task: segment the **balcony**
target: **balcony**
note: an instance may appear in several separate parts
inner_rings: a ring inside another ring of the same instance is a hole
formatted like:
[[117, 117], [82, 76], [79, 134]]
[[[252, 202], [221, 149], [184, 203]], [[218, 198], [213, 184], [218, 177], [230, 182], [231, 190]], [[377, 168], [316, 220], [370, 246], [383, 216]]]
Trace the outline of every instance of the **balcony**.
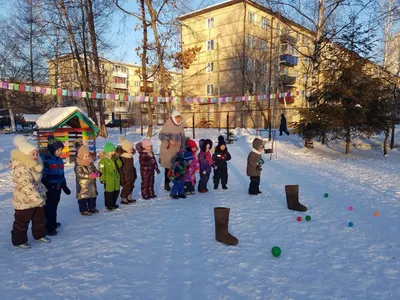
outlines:
[[295, 45], [297, 42], [297, 38], [296, 38], [292, 36], [288, 33], [285, 33], [280, 36], [280, 41], [283, 43], [290, 43], [291, 45]]
[[292, 85], [296, 82], [296, 78], [295, 76], [291, 76], [286, 74], [281, 74], [280, 77], [281, 83], [285, 85]]
[[[148, 93], [152, 93], [154, 91], [153, 87], [147, 87], [146, 95]], [[141, 86], [140, 89], [141, 92], [145, 92], [145, 90], [143, 86]]]
[[128, 89], [128, 87], [126, 83], [113, 83], [113, 88], [118, 89]]
[[119, 71], [114, 71], [112, 74], [113, 77], [128, 78], [128, 73], [123, 72]]
[[115, 107], [113, 108], [113, 112], [118, 113], [126, 113], [128, 112], [128, 108], [125, 106], [123, 107]]
[[295, 96], [290, 96], [283, 98], [283, 97], [278, 99], [278, 102], [281, 104], [285, 104], [285, 100], [286, 102], [286, 104], [293, 104], [295, 100]]
[[298, 63], [298, 57], [292, 55], [286, 54], [282, 55], [280, 55], [280, 63], [286, 66], [293, 67], [297, 65]]

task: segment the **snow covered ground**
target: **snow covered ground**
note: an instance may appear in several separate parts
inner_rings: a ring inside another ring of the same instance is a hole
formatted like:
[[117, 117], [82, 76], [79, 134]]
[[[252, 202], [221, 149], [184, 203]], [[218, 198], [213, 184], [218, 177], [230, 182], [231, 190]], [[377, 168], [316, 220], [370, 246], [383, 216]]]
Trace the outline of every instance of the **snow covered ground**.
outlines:
[[[8, 167], [9, 152], [12, 148], [12, 135], [0, 135], [0, 283], [0, 299], [324, 299], [400, 299], [400, 238], [400, 153], [395, 150], [383, 158], [378, 138], [367, 143], [358, 142], [350, 155], [344, 155], [340, 145], [318, 146], [312, 151], [303, 148], [300, 140], [294, 136], [278, 137], [274, 157], [263, 166], [260, 196], [248, 196], [247, 191], [249, 181], [245, 173], [246, 161], [255, 131], [236, 129], [237, 143], [227, 146], [233, 158], [229, 163], [229, 191], [213, 190], [209, 181], [210, 193], [192, 196], [182, 200], [171, 200], [162, 188], [163, 175], [157, 176], [155, 188], [158, 198], [147, 201], [140, 199], [140, 178], [136, 183], [133, 195], [139, 202], [114, 212], [105, 212], [102, 185], [99, 185], [98, 207], [101, 213], [90, 217], [80, 217], [75, 197], [75, 181], [73, 168], [66, 168], [67, 180], [73, 194], [69, 196], [63, 195], [58, 212], [62, 226], [50, 245], [34, 244], [30, 250], [18, 250], [12, 247], [10, 237], [13, 218], [11, 177]], [[215, 241], [213, 210], [216, 206], [231, 207], [230, 232], [239, 239], [239, 246], [229, 247]], [[300, 201], [309, 207], [309, 212], [299, 213], [287, 210], [284, 189], [286, 184], [300, 184]], [[207, 137], [217, 140], [218, 130], [196, 130], [196, 139]], [[282, 255], [277, 258], [270, 255], [273, 245], [282, 248]], [[296, 217], [312, 216], [311, 222], [297, 222]], [[128, 139], [137, 141], [142, 138], [136, 133], [128, 133]], [[118, 131], [114, 131], [109, 139], [115, 143], [118, 138]], [[157, 153], [159, 145], [156, 135], [153, 139]], [[98, 139], [98, 145], [104, 145], [104, 140]], [[354, 227], [348, 227], [348, 222], [354, 222]], [[186, 134], [191, 137], [191, 128]]]

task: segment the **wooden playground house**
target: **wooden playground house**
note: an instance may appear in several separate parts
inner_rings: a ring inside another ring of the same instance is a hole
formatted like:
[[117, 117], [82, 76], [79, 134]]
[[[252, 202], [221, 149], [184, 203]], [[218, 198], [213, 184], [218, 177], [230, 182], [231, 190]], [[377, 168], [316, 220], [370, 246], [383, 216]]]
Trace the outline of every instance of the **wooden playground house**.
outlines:
[[76, 154], [75, 143], [76, 139], [81, 139], [83, 144], [87, 146], [94, 157], [96, 156], [96, 138], [99, 130], [93, 121], [85, 115], [83, 111], [77, 107], [62, 107], [60, 108], [53, 108], [41, 116], [37, 121], [35, 130], [37, 130], [38, 142], [39, 149], [42, 150], [46, 148], [48, 136], [52, 135], [57, 139], [63, 142], [64, 146], [61, 156], [63, 159], [65, 164], [74, 163]]

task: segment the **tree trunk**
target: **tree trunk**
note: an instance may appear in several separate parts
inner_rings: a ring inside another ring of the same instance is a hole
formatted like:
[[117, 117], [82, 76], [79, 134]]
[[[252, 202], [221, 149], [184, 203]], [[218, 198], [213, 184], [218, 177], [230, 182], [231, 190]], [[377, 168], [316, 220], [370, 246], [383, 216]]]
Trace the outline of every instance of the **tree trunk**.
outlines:
[[[80, 53], [74, 33], [70, 18], [69, 17], [68, 12], [65, 5], [65, 0], [60, 0], [59, 2], [60, 8], [56, 7], [59, 9], [60, 18], [62, 16], [65, 18], [61, 21], [66, 24], [65, 25], [69, 41], [70, 47], [72, 51], [73, 57], [78, 63], [79, 68], [82, 81], [81, 82], [84, 90], [89, 91], [91, 90], [91, 85], [88, 76], [85, 76], [86, 73], [84, 64], [81, 58]], [[97, 124], [97, 118], [93, 104], [92, 100], [86, 98], [85, 100], [86, 106], [87, 104], [88, 116]], [[86, 30], [82, 30], [83, 32]], [[85, 47], [85, 42], [84, 45]]]
[[11, 104], [9, 100], [9, 96], [7, 91], [6, 90], [5, 95], [6, 101], [8, 108], [10, 118], [11, 132], [15, 132], [16, 130], [14, 114], [13, 113]]
[[[29, 23], [30, 21], [29, 38], [29, 52], [30, 76], [31, 85], [34, 85], [34, 68], [33, 49], [33, 7], [32, 0], [29, 1], [30, 11], [30, 18]], [[36, 113], [36, 97], [35, 93], [31, 93], [32, 96], [33, 108]]]
[[395, 147], [395, 132], [396, 126], [395, 128], [395, 123], [393, 123], [391, 129], [391, 136], [390, 149], [394, 149]]
[[[147, 58], [148, 36], [148, 28], [147, 30], [148, 25], [146, 21], [145, 0], [140, 0], [140, 9], [142, 25], [143, 33], [143, 41], [141, 57], [142, 74], [141, 74], [145, 96], [148, 96], [147, 89], [148, 82], [147, 79]], [[151, 138], [153, 129], [152, 119], [153, 113], [151, 104], [150, 99], [146, 104], [147, 111], [148, 117], [148, 128], [146, 136]]]
[[386, 131], [385, 129], [385, 135], [383, 147], [384, 156], [386, 156], [388, 154], [387, 143], [389, 138], [390, 130], [391, 129], [387, 129]]
[[346, 140], [345, 147], [345, 154], [349, 154], [350, 153], [350, 149], [351, 137], [350, 130], [349, 126], [346, 130], [346, 137], [345, 142]]
[[[163, 52], [163, 48], [161, 44], [157, 26], [158, 20], [157, 12], [154, 9], [151, 0], [145, 0], [147, 5], [149, 14], [151, 18], [151, 22], [150, 25], [153, 31], [154, 38], [155, 42], [158, 62], [159, 73], [161, 78], [161, 82], [163, 93], [162, 97], [165, 97], [168, 92], [167, 71], [165, 67], [163, 59], [164, 57]], [[171, 114], [171, 104], [168, 100], [166, 102], [168, 114]]]
[[[85, 0], [85, 6], [87, 15], [90, 34], [90, 38], [92, 47], [93, 57], [96, 72], [97, 84], [97, 92], [102, 93], [104, 92], [102, 86], [102, 79], [99, 59], [97, 45], [97, 38], [96, 34], [93, 14], [92, 7], [92, 0]], [[100, 136], [104, 137], [108, 137], [107, 130], [105, 124], [105, 119], [103, 106], [102, 99], [98, 99], [98, 104], [100, 120], [99, 124], [100, 128]]]

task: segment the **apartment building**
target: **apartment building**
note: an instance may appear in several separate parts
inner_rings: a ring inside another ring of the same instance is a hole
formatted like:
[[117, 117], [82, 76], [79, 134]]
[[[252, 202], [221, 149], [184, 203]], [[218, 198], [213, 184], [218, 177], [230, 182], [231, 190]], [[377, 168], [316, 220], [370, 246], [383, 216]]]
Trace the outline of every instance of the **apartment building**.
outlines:
[[[210, 97], [240, 95], [248, 95], [297, 91], [303, 91], [306, 83], [311, 81], [307, 76], [310, 62], [303, 54], [311, 49], [313, 33], [309, 30], [253, 1], [247, 0], [233, 0], [224, 2], [181, 16], [182, 30], [182, 51], [200, 44], [202, 48], [194, 64], [188, 69], [183, 69], [182, 90], [184, 95]], [[250, 126], [256, 124], [263, 126], [262, 122], [253, 120], [261, 117], [261, 112], [253, 116], [246, 116], [246, 110], [265, 108], [268, 104], [264, 100], [262, 103], [232, 104], [223, 104], [222, 110], [227, 109], [236, 111], [241, 113], [233, 113], [232, 120], [247, 118]], [[304, 95], [294, 96], [270, 100], [269, 105], [273, 107], [275, 117], [285, 109], [303, 107], [305, 103]], [[212, 108], [197, 108], [204, 111], [217, 111]]]
[[[141, 78], [141, 65], [108, 60], [104, 58], [100, 58], [100, 67], [102, 74], [102, 79], [103, 93], [114, 94], [124, 94], [134, 96], [161, 96], [162, 88], [155, 78], [149, 77], [147, 84], [147, 91], [144, 90], [143, 82]], [[50, 85], [55, 87], [73, 90], [81, 90], [80, 77], [80, 73], [77, 61], [73, 59], [72, 55], [65, 55], [56, 61], [52, 60], [49, 61], [49, 71]], [[131, 102], [104, 100], [106, 123], [114, 118], [117, 119], [131, 119], [133, 115], [139, 115], [146, 112], [145, 104]], [[171, 76], [171, 80], [168, 91], [165, 94], [173, 97], [181, 94], [181, 73], [177, 72], [169, 72]], [[166, 113], [166, 109], [164, 104], [152, 104], [154, 112], [153, 122], [159, 123], [163, 120]], [[91, 70], [90, 79], [92, 86], [96, 86], [97, 77], [94, 71], [94, 64], [92, 60], [88, 58], [88, 69]]]
[[386, 55], [385, 63], [385, 67], [392, 73], [396, 75], [400, 75], [400, 32], [397, 32], [388, 42], [386, 51], [388, 52], [384, 54]]

